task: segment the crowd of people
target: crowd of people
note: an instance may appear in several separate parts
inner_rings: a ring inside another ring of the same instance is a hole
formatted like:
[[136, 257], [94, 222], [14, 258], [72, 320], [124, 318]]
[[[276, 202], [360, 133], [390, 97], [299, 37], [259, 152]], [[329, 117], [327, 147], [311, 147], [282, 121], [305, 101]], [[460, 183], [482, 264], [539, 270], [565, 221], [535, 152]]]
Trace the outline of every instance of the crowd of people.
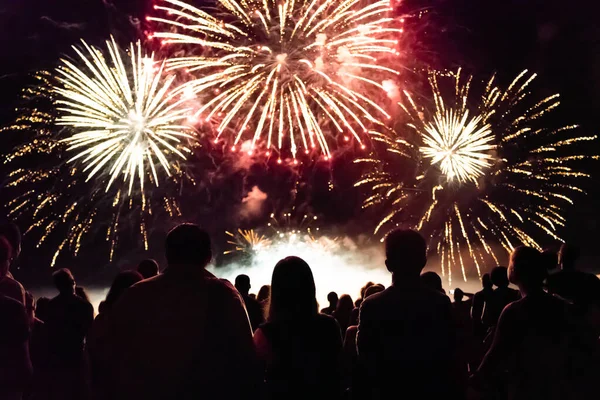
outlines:
[[577, 251], [565, 244], [558, 255], [519, 246], [512, 252], [508, 268], [498, 266], [481, 278], [482, 290], [472, 295], [456, 288], [449, 298], [435, 272], [421, 273], [427, 262], [427, 244], [419, 233], [409, 230], [395, 230], [385, 239], [385, 264], [393, 279], [390, 287], [368, 282], [355, 302], [348, 294], [328, 293], [328, 304], [319, 311], [311, 265], [292, 255], [275, 264], [271, 283], [252, 295], [250, 276], [239, 275], [233, 285], [205, 270], [212, 257], [210, 236], [196, 225], [184, 224], [173, 229], [166, 238], [165, 255], [168, 264], [161, 273], [155, 260], [143, 260], [136, 269], [119, 273], [96, 311], [68, 269], [59, 269], [52, 274], [58, 296], [34, 300], [10, 274], [10, 265], [20, 254], [20, 232], [11, 224], [0, 231], [0, 399], [124, 399], [353, 399], [368, 400], [403, 398], [436, 399], [588, 399], [600, 397], [595, 379], [600, 371], [600, 279], [576, 269]]

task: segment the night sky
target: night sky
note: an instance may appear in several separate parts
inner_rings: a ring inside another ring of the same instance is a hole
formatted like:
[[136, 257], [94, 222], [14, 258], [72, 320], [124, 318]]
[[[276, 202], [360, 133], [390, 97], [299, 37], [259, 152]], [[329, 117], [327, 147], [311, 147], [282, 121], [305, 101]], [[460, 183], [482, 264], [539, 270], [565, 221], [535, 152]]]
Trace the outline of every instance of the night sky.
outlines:
[[[420, 11], [424, 16], [420, 21], [409, 20], [408, 27], [412, 29], [411, 55], [437, 68], [454, 69], [461, 65], [468, 71], [484, 77], [497, 71], [499, 79], [506, 81], [525, 68], [539, 74], [536, 97], [561, 92], [563, 102], [556, 116], [562, 124], [580, 123], [584, 133], [600, 133], [600, 25], [596, 22], [600, 6], [595, 1], [521, 0], [484, 1], [478, 0], [406, 0], [399, 4], [398, 12], [415, 15]], [[81, 38], [99, 45], [112, 33], [118, 41], [126, 42], [137, 39], [144, 30], [144, 15], [151, 7], [151, 0], [0, 0], [0, 39], [3, 58], [0, 63], [0, 95], [3, 103], [0, 109], [0, 124], [10, 123], [21, 87], [28, 82], [28, 75], [39, 69], [52, 68], [59, 57]], [[310, 198], [310, 208], [329, 224], [356, 230], [373, 225], [359, 219], [361, 197], [352, 187], [354, 177], [346, 159], [342, 157], [334, 163], [331, 175], [337, 187], [332, 191], [328, 190], [329, 171], [318, 167], [308, 181], [312, 187], [300, 194]], [[581, 244], [587, 268], [599, 269], [600, 263], [596, 241], [600, 236], [599, 187], [600, 167], [590, 163], [588, 172], [598, 174], [585, 187], [588, 192], [568, 213], [568, 225], [563, 235], [567, 239]], [[289, 193], [292, 176], [284, 171], [267, 171], [261, 166], [243, 176], [243, 181], [233, 181], [232, 186], [218, 196], [243, 196], [244, 191], [256, 183], [264, 190], [282, 194], [284, 202]], [[32, 248], [27, 242], [18, 276], [26, 281], [34, 271], [48, 271], [43, 251], [25, 253]], [[107, 263], [86, 263], [87, 280], [99, 280], [116, 266], [106, 269]], [[204, 222], [212, 231], [224, 230], [216, 223], [224, 218]], [[205, 210], [205, 214], [215, 214], [209, 205], [220, 203], [214, 197]], [[589, 151], [600, 155], [600, 147], [597, 142]], [[11, 148], [2, 148], [2, 152], [8, 152]]]

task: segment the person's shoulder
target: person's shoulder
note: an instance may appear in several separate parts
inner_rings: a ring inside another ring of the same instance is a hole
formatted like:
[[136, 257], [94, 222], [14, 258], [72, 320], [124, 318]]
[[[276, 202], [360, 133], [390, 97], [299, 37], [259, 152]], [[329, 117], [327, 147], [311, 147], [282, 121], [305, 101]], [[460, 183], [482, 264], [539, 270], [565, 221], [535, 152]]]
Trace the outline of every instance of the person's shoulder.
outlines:
[[315, 318], [315, 321], [319, 323], [326, 324], [337, 323], [336, 319], [335, 318], [331, 316], [326, 314], [318, 313]]
[[24, 297], [25, 293], [25, 290], [21, 283], [10, 277], [6, 276], [0, 280], [0, 293], [8, 296], [9, 297], [14, 298], [18, 295]]
[[511, 302], [505, 306], [501, 311], [500, 317], [504, 319], [515, 316], [520, 314], [525, 311], [526, 306], [527, 298], [521, 298], [517, 300], [512, 302]]
[[16, 324], [26, 324], [27, 318], [25, 307], [22, 303], [8, 296], [0, 295], [0, 315], [2, 318], [2, 322], [0, 325], [5, 326], [16, 326]]
[[340, 329], [339, 325], [337, 321], [334, 317], [324, 314], [317, 314], [315, 318], [315, 320], [316, 324], [324, 330], [330, 330], [339, 334], [340, 330]]
[[362, 301], [361, 305], [361, 309], [373, 307], [377, 307], [378, 305], [387, 303], [391, 299], [395, 296], [391, 287], [390, 287], [380, 292], [371, 295]]
[[12, 297], [1, 294], [0, 295], [0, 308], [5, 311], [12, 312], [17, 312], [20, 310], [25, 310], [24, 305], [20, 302], [13, 298]]

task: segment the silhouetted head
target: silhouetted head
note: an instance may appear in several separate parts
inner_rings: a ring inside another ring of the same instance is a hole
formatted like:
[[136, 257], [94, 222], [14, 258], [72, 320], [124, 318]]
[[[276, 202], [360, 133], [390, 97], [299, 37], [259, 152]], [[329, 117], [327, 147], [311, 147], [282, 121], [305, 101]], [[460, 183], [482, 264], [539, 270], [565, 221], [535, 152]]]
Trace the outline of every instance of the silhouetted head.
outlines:
[[395, 274], [406, 277], [418, 277], [427, 262], [427, 248], [426, 243], [422, 236], [417, 232], [412, 230], [398, 229], [389, 233], [385, 240], [386, 265], [389, 271]]
[[493, 287], [493, 283], [491, 277], [492, 276], [488, 273], [485, 273], [481, 278], [482, 287], [485, 289], [490, 289]]
[[330, 305], [330, 307], [336, 308], [339, 300], [338, 295], [336, 292], [331, 292], [327, 294], [327, 299]]
[[362, 287], [360, 291], [361, 299], [364, 299], [365, 292], [369, 287], [374, 285], [374, 283], [369, 281]]
[[549, 271], [554, 270], [558, 265], [558, 253], [554, 251], [550, 250], [544, 250], [541, 254], [542, 258], [542, 262], [544, 263], [545, 268]]
[[540, 252], [532, 247], [520, 246], [513, 251], [510, 257], [510, 261], [508, 275], [511, 283], [518, 285], [520, 289], [526, 293], [542, 289], [544, 280], [547, 275], [547, 270], [543, 264]]
[[507, 268], [502, 266], [497, 266], [492, 270], [491, 275], [491, 280], [494, 285], [500, 288], [508, 287], [509, 283]]
[[79, 297], [83, 299], [89, 303], [91, 303], [90, 298], [87, 292], [84, 287], [78, 286], [76, 286], [75, 289], [75, 294]]
[[575, 270], [575, 265], [580, 255], [579, 249], [575, 246], [571, 244], [564, 243], [561, 247], [558, 256], [558, 262], [562, 270]]
[[159, 266], [157, 262], [153, 259], [145, 259], [138, 264], [137, 270], [141, 276], [145, 279], [151, 278], [159, 274]]
[[385, 290], [385, 288], [383, 285], [379, 284], [376, 284], [371, 286], [364, 292], [365, 299], [374, 294], [381, 292]]
[[206, 267], [211, 260], [212, 256], [210, 235], [196, 225], [192, 224], [181, 224], [171, 230], [167, 236], [165, 248], [167, 261], [170, 267], [174, 266], [181, 267], [198, 267], [202, 268]]
[[115, 278], [108, 292], [105, 300], [103, 304], [101, 312], [105, 312], [110, 311], [127, 289], [132, 286], [136, 283], [144, 279], [140, 273], [136, 271], [125, 271], [119, 273]]
[[336, 313], [341, 313], [348, 314], [348, 316], [354, 307], [354, 303], [350, 295], [346, 294], [343, 294], [339, 299], [336, 309]]
[[462, 302], [462, 301], [464, 297], [464, 293], [460, 288], [456, 288], [454, 291], [453, 297], [455, 302]]
[[247, 296], [251, 287], [250, 280], [249, 276], [242, 274], [238, 275], [235, 279], [235, 286], [239, 293], [245, 296]]
[[263, 285], [260, 289], [257, 295], [257, 301], [263, 303], [268, 301], [270, 297], [271, 289], [270, 285]]
[[21, 251], [21, 235], [20, 230], [17, 225], [11, 222], [0, 225], [0, 235], [6, 238], [12, 249], [11, 261], [15, 260], [19, 255]]
[[8, 240], [4, 237], [0, 237], [0, 279], [4, 278], [7, 274], [9, 270], [12, 252], [12, 248]]
[[52, 274], [53, 281], [55, 286], [61, 294], [75, 294], [75, 280], [70, 270], [66, 268], [58, 270]]
[[317, 304], [315, 295], [316, 291], [313, 275], [309, 266], [303, 259], [293, 256], [289, 256], [279, 261], [275, 267], [273, 273], [271, 287], [271, 297], [269, 309], [269, 320], [294, 320], [310, 318], [318, 313]]
[[36, 304], [35, 314], [37, 318], [45, 322], [48, 316], [48, 306], [50, 302], [50, 299], [46, 297], [41, 297], [37, 299]]
[[442, 280], [440, 276], [436, 273], [432, 271], [428, 271], [420, 275], [420, 281], [423, 286], [429, 289], [445, 293], [442, 284]]

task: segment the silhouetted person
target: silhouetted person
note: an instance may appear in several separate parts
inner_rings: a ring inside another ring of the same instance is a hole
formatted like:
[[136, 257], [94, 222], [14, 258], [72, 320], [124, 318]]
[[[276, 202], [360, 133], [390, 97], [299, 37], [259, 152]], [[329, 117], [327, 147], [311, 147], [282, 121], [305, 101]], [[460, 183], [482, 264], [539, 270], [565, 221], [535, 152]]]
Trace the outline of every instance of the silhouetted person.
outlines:
[[360, 298], [356, 299], [354, 303], [354, 308], [352, 311], [350, 319], [349, 325], [357, 325], [359, 317], [360, 307], [364, 298], [366, 291], [369, 287], [373, 286], [374, 284], [373, 282], [369, 281], [361, 288], [360, 293]]
[[495, 326], [502, 311], [506, 306], [512, 302], [517, 300], [521, 297], [518, 290], [513, 289], [509, 287], [509, 281], [506, 267], [498, 266], [493, 269], [491, 273], [491, 278], [492, 282], [496, 287], [490, 296], [488, 301], [486, 304], [482, 318], [483, 325], [490, 327]]
[[36, 317], [45, 322], [47, 318], [48, 314], [48, 306], [50, 302], [50, 298], [45, 297], [41, 297], [37, 299], [36, 304]]
[[[20, 399], [32, 376], [32, 369], [29, 352], [30, 322], [23, 303], [4, 295], [0, 294], [0, 399], [15, 400]], [[0, 266], [1, 270], [7, 270], [10, 262], [12, 248], [6, 239], [2, 238], [0, 242]]]
[[441, 398], [462, 398], [464, 377], [458, 376], [455, 336], [450, 299], [440, 292], [423, 287], [420, 281], [420, 274], [427, 261], [427, 246], [420, 234], [414, 231], [398, 229], [390, 233], [385, 241], [386, 266], [392, 274], [392, 285], [382, 292], [371, 296], [362, 302], [357, 339], [359, 361], [366, 369], [367, 378], [363, 379], [372, 385], [369, 397], [373, 399], [389, 399], [408, 394], [426, 399]]
[[548, 272], [551, 273], [555, 271], [558, 266], [558, 261], [559, 261], [557, 252], [550, 250], [544, 250], [541, 255], [542, 255], [542, 260]]
[[318, 313], [314, 281], [311, 269], [305, 261], [297, 257], [288, 257], [278, 262], [273, 271], [271, 290], [271, 300], [268, 321], [255, 332], [254, 340], [260, 357], [265, 364], [265, 380], [267, 387], [267, 398], [275, 400], [280, 399], [337, 399], [341, 392], [341, 355], [342, 345], [339, 327], [332, 317]]
[[352, 311], [354, 307], [352, 299], [349, 295], [345, 294], [340, 297], [336, 309], [333, 315], [339, 324], [341, 331], [343, 337], [349, 325]]
[[153, 259], [145, 259], [138, 264], [137, 270], [142, 276], [144, 279], [148, 279], [158, 275], [159, 273], [159, 266], [157, 262]]
[[471, 318], [473, 322], [475, 334], [480, 338], [482, 338], [489, 327], [484, 324], [482, 320], [483, 312], [493, 293], [493, 285], [490, 274], [486, 273], [481, 277], [481, 281], [483, 289], [475, 294], [472, 301]]
[[331, 292], [327, 294], [327, 299], [329, 303], [329, 306], [322, 309], [321, 312], [322, 314], [333, 315], [337, 307], [339, 299], [338, 296], [339, 295], [335, 292]]
[[271, 290], [270, 285], [263, 285], [260, 289], [257, 295], [257, 301], [258, 301], [262, 304], [264, 304], [269, 301], [270, 298], [270, 294]]
[[436, 273], [432, 271], [428, 271], [421, 274], [420, 279], [422, 285], [428, 288], [445, 294], [442, 284], [442, 280], [440, 276]]
[[76, 295], [75, 291], [76, 283], [69, 269], [58, 269], [52, 276], [56, 288], [60, 293], [49, 301], [48, 308], [48, 314], [45, 324], [49, 345], [46, 376], [47, 391], [51, 398], [62, 399], [79, 399], [86, 394], [86, 380], [84, 364], [84, 341], [93, 320], [93, 307], [89, 302]]
[[547, 278], [547, 284], [548, 292], [557, 295], [566, 300], [572, 303], [577, 303], [581, 294], [580, 290], [586, 279], [587, 274], [576, 269], [576, 264], [579, 257], [579, 250], [574, 246], [566, 243], [562, 245], [558, 255], [558, 259], [560, 270]]
[[[363, 376], [362, 372], [357, 362], [358, 361], [356, 345], [356, 338], [358, 330], [358, 325], [355, 324], [348, 327], [345, 334], [343, 343], [344, 363], [345, 387], [349, 387], [352, 385], [353, 398], [362, 398], [362, 394], [364, 393], [364, 382], [359, 381]], [[383, 291], [386, 288], [380, 284], [375, 284], [366, 289], [363, 294], [364, 298], [367, 298], [372, 295]]]
[[20, 232], [17, 226], [11, 223], [0, 226], [0, 240], [4, 241], [9, 250], [8, 255], [8, 261], [4, 265], [0, 266], [0, 294], [15, 299], [25, 306], [25, 291], [22, 285], [11, 276], [10, 271], [10, 266], [19, 255], [21, 250], [21, 239]]
[[530, 247], [518, 247], [511, 255], [509, 269], [510, 281], [518, 286], [524, 298], [508, 304], [499, 318], [492, 345], [485, 356], [473, 381], [477, 385], [485, 384], [492, 386], [498, 378], [502, 376], [502, 371], [508, 371], [508, 399], [563, 399], [572, 398], [569, 377], [570, 362], [569, 357], [569, 343], [574, 331], [567, 310], [567, 303], [543, 291], [543, 282], [547, 274], [540, 252]]
[[[457, 353], [461, 363], [461, 366], [466, 374], [468, 371], [468, 365], [472, 356], [474, 348], [473, 328], [470, 313], [473, 294], [463, 292], [460, 288], [455, 288], [453, 295], [454, 301], [452, 304], [452, 310], [456, 328], [458, 351]], [[469, 300], [463, 300], [466, 296]]]
[[258, 386], [259, 373], [252, 338], [252, 333], [242, 298], [232, 285], [215, 277], [205, 269], [212, 257], [210, 236], [196, 225], [182, 224], [170, 231], [166, 238], [165, 251], [168, 265], [165, 271], [156, 277], [144, 280], [127, 289], [110, 315], [110, 366], [114, 380], [111, 399], [228, 399], [253, 398]]
[[237, 276], [235, 280], [235, 286], [238, 291], [242, 297], [244, 301], [248, 315], [253, 331], [257, 329], [264, 321], [264, 315], [263, 310], [259, 302], [255, 299], [249, 296], [249, 291], [251, 287], [250, 278], [246, 275], [241, 274]]
[[125, 271], [118, 274], [115, 278], [107, 294], [106, 298], [103, 302], [102, 310], [94, 320], [87, 338], [86, 346], [89, 357], [92, 376], [92, 387], [97, 398], [109, 398], [108, 393], [105, 393], [105, 389], [110, 383], [110, 378], [109, 353], [111, 350], [108, 339], [110, 315], [117, 302], [129, 287], [144, 279], [142, 275], [136, 271]]

